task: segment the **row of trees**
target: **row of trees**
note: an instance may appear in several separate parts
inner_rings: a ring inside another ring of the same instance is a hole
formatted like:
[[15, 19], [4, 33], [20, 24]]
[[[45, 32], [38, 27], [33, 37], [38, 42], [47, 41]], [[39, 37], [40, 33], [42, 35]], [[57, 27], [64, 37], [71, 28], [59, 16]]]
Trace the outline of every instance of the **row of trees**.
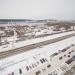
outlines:
[[55, 23], [47, 23], [47, 26], [54, 26], [54, 29], [57, 31], [61, 29], [59, 28], [64, 28], [66, 30], [70, 29], [72, 26], [75, 26], [75, 23], [67, 22], [57, 22]]

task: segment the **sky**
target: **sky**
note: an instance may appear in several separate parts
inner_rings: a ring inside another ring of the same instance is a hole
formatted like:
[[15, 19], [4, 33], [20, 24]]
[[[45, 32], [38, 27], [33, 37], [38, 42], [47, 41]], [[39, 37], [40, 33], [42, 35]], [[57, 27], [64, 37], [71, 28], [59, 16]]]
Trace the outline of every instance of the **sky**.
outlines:
[[0, 19], [52, 19], [67, 20], [75, 20], [75, 0], [0, 0]]

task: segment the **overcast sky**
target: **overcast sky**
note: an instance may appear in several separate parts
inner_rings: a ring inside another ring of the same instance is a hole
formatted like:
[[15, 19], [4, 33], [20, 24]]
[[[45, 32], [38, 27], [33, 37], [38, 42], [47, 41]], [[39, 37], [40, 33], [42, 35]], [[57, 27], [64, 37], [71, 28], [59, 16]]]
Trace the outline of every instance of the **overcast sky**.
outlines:
[[9, 18], [14, 19], [14, 18], [21, 19], [60, 19], [58, 20], [62, 19], [65, 20], [63, 19], [70, 20], [72, 19], [73, 21], [75, 18], [75, 0], [0, 0], [0, 19], [8, 19], [6, 18], [11, 19]]

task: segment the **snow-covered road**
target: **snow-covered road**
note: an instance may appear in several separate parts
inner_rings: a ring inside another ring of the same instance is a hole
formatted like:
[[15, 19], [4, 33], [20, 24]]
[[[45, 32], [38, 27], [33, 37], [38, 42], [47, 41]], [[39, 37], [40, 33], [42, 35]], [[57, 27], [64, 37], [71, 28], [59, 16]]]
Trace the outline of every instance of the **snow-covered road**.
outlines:
[[19, 43], [13, 42], [9, 42], [11, 43], [6, 45], [0, 46], [0, 52], [7, 51], [13, 49], [19, 48], [27, 45], [33, 44], [44, 41], [56, 38], [60, 37], [74, 33], [75, 33], [75, 31], [69, 31], [71, 32], [59, 33], [61, 34], [56, 34], [49, 36], [43, 37], [32, 39], [27, 40], [18, 42]]

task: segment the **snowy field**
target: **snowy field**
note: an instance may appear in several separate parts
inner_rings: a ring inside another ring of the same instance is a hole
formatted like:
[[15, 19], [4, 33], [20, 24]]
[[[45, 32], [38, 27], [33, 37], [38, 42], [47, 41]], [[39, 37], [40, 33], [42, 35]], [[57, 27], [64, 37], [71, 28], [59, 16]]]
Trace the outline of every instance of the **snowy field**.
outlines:
[[[0, 72], [1, 70], [0, 74], [2, 75], [6, 75], [11, 72], [14, 71], [16, 71], [16, 75], [20, 75], [17, 73], [18, 68], [22, 68], [24, 71], [25, 72], [26, 71], [24, 67], [27, 65], [29, 65], [36, 62], [37, 61], [41, 58], [50, 56], [52, 53], [57, 52], [59, 51], [57, 50], [61, 50], [67, 47], [67, 46], [71, 46], [69, 45], [74, 44], [75, 46], [75, 36], [72, 37], [67, 39], [54, 43], [44, 46], [43, 46], [40, 48], [33, 49], [24, 53], [18, 54], [7, 58], [3, 59], [0, 60]], [[75, 32], [71, 32], [71, 33], [69, 31], [69, 34], [73, 33]], [[66, 35], [66, 33], [62, 33], [65, 35]]]
[[17, 43], [13, 41], [14, 42], [10, 42], [10, 44], [8, 44], [0, 46], [0, 52], [6, 51], [9, 50], [14, 49], [28, 45], [33, 44], [44, 41], [56, 38], [67, 35], [74, 33], [75, 33], [75, 31], [69, 31], [71, 32], [59, 33], [61, 34], [56, 34], [49, 36], [43, 37], [32, 39], [27, 40], [23, 41], [21, 41]]

